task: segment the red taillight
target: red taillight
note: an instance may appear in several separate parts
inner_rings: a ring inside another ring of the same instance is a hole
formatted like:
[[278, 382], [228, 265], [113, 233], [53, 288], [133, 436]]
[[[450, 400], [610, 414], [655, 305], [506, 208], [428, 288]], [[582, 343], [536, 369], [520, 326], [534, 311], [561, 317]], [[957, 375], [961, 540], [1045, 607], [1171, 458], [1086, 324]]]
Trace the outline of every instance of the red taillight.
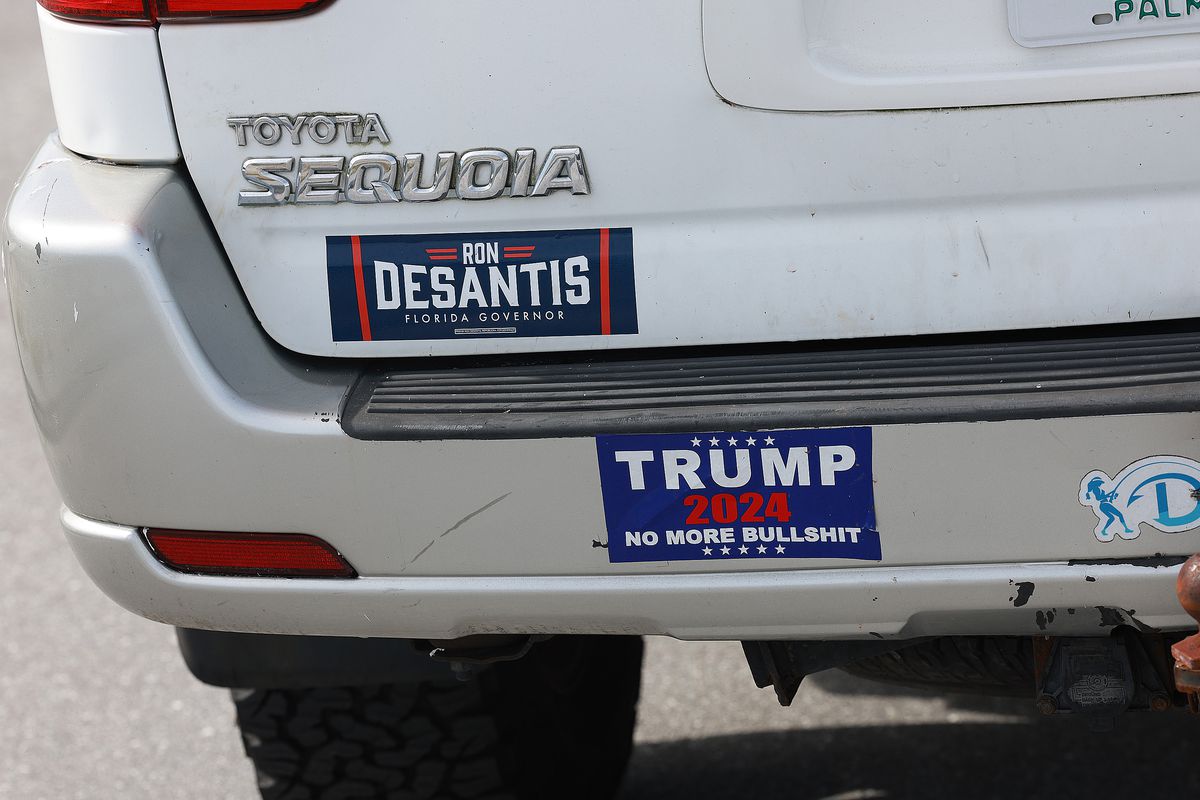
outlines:
[[332, 0], [157, 0], [157, 14], [159, 18], [268, 16], [301, 14], [315, 10]]
[[37, 0], [41, 5], [56, 15], [79, 19], [91, 19], [99, 21], [129, 21], [134, 20], [145, 21], [154, 20], [153, 0]]
[[52, 13], [69, 18], [99, 21], [134, 21], [151, 22], [162, 19], [225, 18], [279, 16], [309, 13], [333, 0], [37, 0], [40, 4]]
[[330, 544], [314, 536], [299, 534], [265, 534], [188, 531], [164, 529], [146, 529], [145, 536], [152, 550], [165, 565], [178, 571], [209, 575], [352, 578], [356, 576], [355, 570]]

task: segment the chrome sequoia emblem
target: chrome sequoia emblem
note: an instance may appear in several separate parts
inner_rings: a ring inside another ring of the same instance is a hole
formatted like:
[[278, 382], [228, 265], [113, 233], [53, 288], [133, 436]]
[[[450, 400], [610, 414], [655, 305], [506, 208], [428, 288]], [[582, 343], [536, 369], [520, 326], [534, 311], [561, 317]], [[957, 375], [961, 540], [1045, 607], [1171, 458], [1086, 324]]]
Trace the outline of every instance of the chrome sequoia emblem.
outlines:
[[[274, 206], [288, 204], [329, 204], [343, 202], [366, 204], [436, 201], [453, 197], [465, 200], [485, 200], [500, 197], [540, 197], [562, 189], [577, 195], [590, 195], [590, 185], [581, 147], [575, 146], [551, 147], [541, 159], [533, 148], [517, 148], [511, 152], [496, 147], [454, 152], [439, 152], [431, 159], [420, 153], [397, 155], [382, 151], [347, 155], [264, 157], [247, 158], [242, 164], [242, 175], [249, 187], [238, 192], [239, 206]], [[341, 142], [348, 144], [387, 144], [391, 141], [378, 114], [303, 114], [232, 117], [227, 119], [239, 147], [313, 143], [323, 145]]]

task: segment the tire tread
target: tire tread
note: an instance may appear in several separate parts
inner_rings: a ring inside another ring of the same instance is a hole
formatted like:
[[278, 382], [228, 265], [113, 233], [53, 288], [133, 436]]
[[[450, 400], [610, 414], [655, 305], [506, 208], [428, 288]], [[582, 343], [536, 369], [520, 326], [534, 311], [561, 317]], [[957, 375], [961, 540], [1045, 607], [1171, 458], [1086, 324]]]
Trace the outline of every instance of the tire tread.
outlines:
[[852, 675], [878, 681], [945, 691], [957, 691], [1008, 696], [1025, 696], [1034, 691], [1033, 645], [1029, 637], [940, 637], [891, 652], [859, 660], [842, 669]]
[[[350, 800], [357, 798], [504, 800], [565, 796], [587, 800], [606, 800], [615, 792], [630, 754], [640, 681], [642, 643], [637, 637], [563, 637], [540, 644], [522, 661], [494, 665], [469, 682], [447, 681], [337, 688], [234, 690], [233, 699], [245, 751], [255, 766], [263, 800]], [[581, 673], [563, 684], [564, 669]]]

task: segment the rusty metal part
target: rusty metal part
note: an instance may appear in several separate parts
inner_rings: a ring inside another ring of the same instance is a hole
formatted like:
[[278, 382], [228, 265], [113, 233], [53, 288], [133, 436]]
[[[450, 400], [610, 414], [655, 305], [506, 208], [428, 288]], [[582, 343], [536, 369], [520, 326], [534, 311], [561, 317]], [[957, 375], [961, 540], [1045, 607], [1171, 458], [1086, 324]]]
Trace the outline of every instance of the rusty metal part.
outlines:
[[1047, 636], [1036, 636], [1032, 638], [1033, 650], [1035, 682], [1040, 685], [1042, 678], [1048, 670], [1054, 651], [1054, 638]]
[[1138, 630], [1121, 624], [1107, 637], [1035, 637], [1032, 641], [1035, 672], [1035, 702], [1039, 713], [1048, 716], [1066, 714], [1085, 715], [1092, 730], [1111, 730], [1116, 716], [1127, 711], [1167, 711], [1177, 704], [1171, 692], [1171, 663], [1168, 644], [1161, 634]]
[[[1200, 713], [1200, 632], [1173, 645], [1172, 652], [1175, 663], [1174, 675], [1177, 690], [1187, 696], [1189, 707], [1194, 713]], [[1184, 610], [1200, 624], [1200, 553], [1189, 559], [1181, 568], [1177, 582], [1177, 595]]]

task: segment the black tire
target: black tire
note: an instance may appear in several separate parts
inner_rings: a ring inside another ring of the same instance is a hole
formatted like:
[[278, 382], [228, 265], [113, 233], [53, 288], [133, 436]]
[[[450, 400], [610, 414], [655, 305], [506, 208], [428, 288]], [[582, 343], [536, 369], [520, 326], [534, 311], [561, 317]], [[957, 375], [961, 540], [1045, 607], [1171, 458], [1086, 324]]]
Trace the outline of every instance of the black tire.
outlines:
[[638, 637], [558, 637], [536, 645], [522, 660], [488, 666], [469, 682], [453, 680], [377, 686], [288, 690], [233, 690], [237, 717], [247, 755], [255, 764], [262, 796], [268, 800], [328, 800], [348, 798], [555, 799], [609, 800], [616, 792], [631, 752], [643, 648]]
[[1028, 637], [943, 637], [922, 642], [888, 653], [859, 660], [842, 668], [849, 674], [873, 680], [935, 690], [999, 696], [1032, 696], [1035, 686], [1032, 640]]

